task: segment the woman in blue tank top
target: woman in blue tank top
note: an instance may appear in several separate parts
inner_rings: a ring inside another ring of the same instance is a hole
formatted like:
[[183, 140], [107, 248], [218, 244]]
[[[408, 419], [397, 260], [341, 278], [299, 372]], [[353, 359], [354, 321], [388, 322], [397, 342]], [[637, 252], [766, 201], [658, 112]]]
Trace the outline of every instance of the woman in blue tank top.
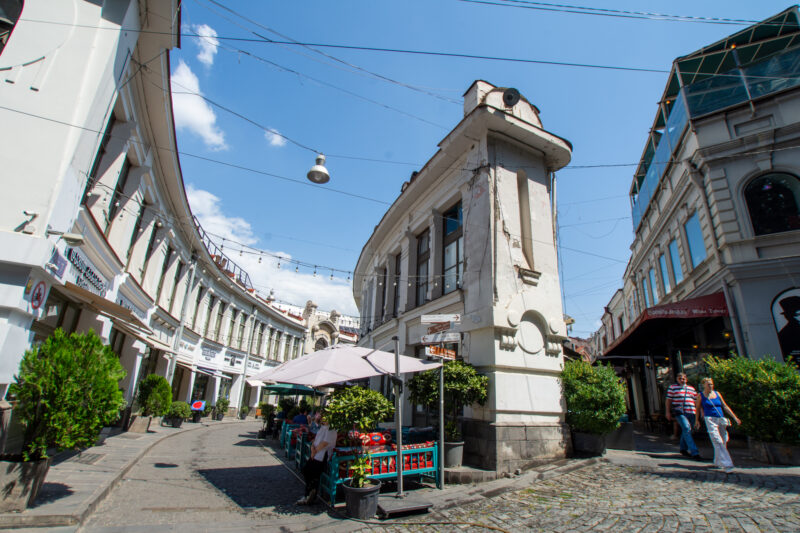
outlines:
[[726, 447], [728, 439], [727, 427], [728, 421], [725, 417], [726, 412], [737, 425], [742, 423], [725, 402], [720, 393], [714, 390], [714, 384], [712, 378], [704, 378], [701, 382], [703, 391], [697, 396], [696, 405], [697, 416], [695, 424], [697, 430], [700, 426], [700, 419], [704, 418], [709, 436], [714, 448], [714, 465], [728, 472], [733, 471], [733, 463]]

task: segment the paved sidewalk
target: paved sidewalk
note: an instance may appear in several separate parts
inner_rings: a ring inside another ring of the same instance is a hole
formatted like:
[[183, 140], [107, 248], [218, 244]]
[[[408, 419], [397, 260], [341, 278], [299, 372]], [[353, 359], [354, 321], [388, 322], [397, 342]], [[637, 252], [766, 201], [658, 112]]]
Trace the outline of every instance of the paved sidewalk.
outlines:
[[182, 432], [197, 430], [209, 425], [239, 422], [234, 418], [227, 418], [220, 422], [204, 421], [200, 423], [184, 423], [181, 428], [162, 427], [152, 423], [148, 433], [118, 433], [107, 437], [101, 444], [77, 453], [64, 453], [57, 456], [47, 475], [43, 486], [33, 506], [20, 513], [0, 513], [0, 529], [17, 528], [46, 528], [50, 531], [63, 532], [74, 531], [105, 497], [132, 466], [154, 445], [160, 441]]

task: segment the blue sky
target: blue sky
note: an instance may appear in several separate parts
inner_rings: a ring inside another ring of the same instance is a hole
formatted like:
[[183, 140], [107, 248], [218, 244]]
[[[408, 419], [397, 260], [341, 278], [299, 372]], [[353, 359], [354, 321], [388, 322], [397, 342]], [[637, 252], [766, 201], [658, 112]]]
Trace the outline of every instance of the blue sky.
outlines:
[[[322, 309], [357, 315], [348, 277], [366, 240], [409, 176], [435, 153], [438, 142], [463, 118], [462, 95], [476, 78], [498, 86], [515, 87], [540, 109], [544, 128], [572, 142], [574, 149], [572, 164], [557, 174], [558, 213], [565, 312], [576, 320], [572, 334], [585, 337], [597, 328], [604, 307], [621, 282], [633, 235], [627, 194], [673, 60], [737, 31], [745, 24], [723, 24], [547, 11], [553, 4], [519, 1], [407, 0], [403, 2], [184, 0], [182, 48], [171, 53], [172, 86], [182, 168], [193, 212], [229, 255], [248, 271], [257, 288], [265, 295], [273, 288], [277, 300], [300, 305], [312, 298]], [[581, 7], [699, 17], [762, 20], [792, 5], [784, 2], [766, 1], [582, 2]], [[263, 38], [279, 41], [473, 55], [665, 71], [651, 72], [387, 52], [264, 42]], [[325, 186], [312, 185], [304, 178], [318, 151], [325, 153], [332, 180]]]

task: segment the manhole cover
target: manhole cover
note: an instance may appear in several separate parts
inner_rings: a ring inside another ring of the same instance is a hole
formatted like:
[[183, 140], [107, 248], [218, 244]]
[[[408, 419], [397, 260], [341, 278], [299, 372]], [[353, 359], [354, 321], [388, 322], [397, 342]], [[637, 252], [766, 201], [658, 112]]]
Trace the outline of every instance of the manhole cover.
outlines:
[[73, 462], [90, 465], [97, 463], [99, 460], [105, 456], [105, 454], [93, 453], [82, 453], [70, 459], [71, 462]]

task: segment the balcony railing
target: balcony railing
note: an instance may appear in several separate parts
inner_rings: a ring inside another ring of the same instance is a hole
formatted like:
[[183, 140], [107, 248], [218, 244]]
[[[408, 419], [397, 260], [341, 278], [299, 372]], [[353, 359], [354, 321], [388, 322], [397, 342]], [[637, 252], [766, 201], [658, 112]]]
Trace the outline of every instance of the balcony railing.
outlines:
[[227, 256], [223, 252], [222, 248], [216, 245], [202, 227], [196, 217], [193, 217], [197, 229], [203, 243], [215, 263], [222, 272], [243, 288], [249, 292], [254, 292], [255, 290], [251, 282], [249, 275], [238, 265]]

